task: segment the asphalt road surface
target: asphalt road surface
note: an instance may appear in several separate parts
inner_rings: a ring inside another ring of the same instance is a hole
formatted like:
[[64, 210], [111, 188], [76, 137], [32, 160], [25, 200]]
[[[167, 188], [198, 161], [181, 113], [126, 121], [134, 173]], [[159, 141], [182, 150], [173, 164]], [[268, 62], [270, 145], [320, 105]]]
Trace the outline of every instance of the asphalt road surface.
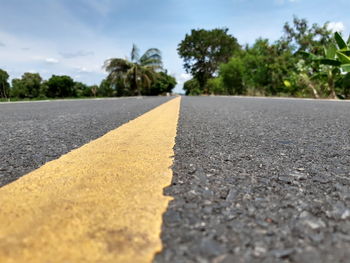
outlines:
[[156, 258], [156, 262], [213, 262], [217, 263], [256, 262], [349, 262], [350, 258], [350, 102], [290, 100], [247, 98], [208, 97], [190, 98], [184, 97], [182, 103], [175, 149], [175, 158], [173, 184], [164, 192], [174, 198], [164, 216], [162, 240], [165, 247], [162, 253]]
[[[224, 97], [182, 97], [175, 149], [172, 184], [164, 193], [174, 198], [163, 217], [162, 240], [164, 250], [155, 257], [155, 262], [205, 262], [221, 263], [254, 262], [349, 262], [350, 254], [350, 102]], [[59, 102], [0, 105], [0, 183], [5, 184], [48, 161], [93, 139], [164, 102], [167, 98], [147, 98], [100, 101]]]
[[75, 148], [82, 146], [82, 145], [103, 135], [107, 132], [137, 117], [170, 99], [163, 97], [151, 97], [149, 98], [129, 98], [94, 100], [75, 100], [21, 103], [0, 103], [0, 186], [7, 184], [42, 165], [47, 162], [57, 158]]

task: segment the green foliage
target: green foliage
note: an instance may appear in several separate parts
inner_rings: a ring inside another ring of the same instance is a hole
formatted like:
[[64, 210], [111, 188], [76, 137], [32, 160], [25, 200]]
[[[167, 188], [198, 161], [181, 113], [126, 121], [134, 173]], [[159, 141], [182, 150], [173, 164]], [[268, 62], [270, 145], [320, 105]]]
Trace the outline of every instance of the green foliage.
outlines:
[[89, 86], [81, 82], [75, 82], [73, 87], [74, 93], [77, 97], [88, 97], [92, 95], [91, 91]]
[[74, 80], [70, 77], [65, 75], [61, 76], [54, 75], [46, 82], [47, 88], [47, 97], [54, 98], [73, 97], [77, 96], [77, 95], [74, 89], [74, 84], [75, 86]]
[[335, 40], [340, 50], [341, 49], [348, 49], [348, 45], [347, 44], [340, 34], [337, 32], [335, 32], [334, 37]]
[[21, 78], [22, 79], [13, 79], [12, 82], [11, 97], [24, 98], [36, 98], [44, 95], [41, 91], [42, 78], [41, 77], [38, 73], [24, 73]]
[[[94, 85], [90, 86], [80, 82], [75, 82], [70, 76], [59, 76], [53, 75], [50, 79], [43, 81], [41, 77], [38, 73], [24, 73], [21, 78], [13, 79], [11, 88], [7, 81], [9, 77], [6, 72], [0, 70], [0, 79], [1, 83], [5, 83], [2, 87], [6, 88], [0, 90], [0, 97], [7, 98], [10, 96], [15, 99], [33, 99], [44, 98], [93, 97], [132, 96], [130, 95], [135, 95], [135, 90], [131, 90], [129, 86], [125, 85], [124, 79], [118, 79], [113, 83], [109, 77], [101, 81], [100, 85]], [[156, 95], [170, 93], [177, 83], [175, 78], [162, 71], [156, 72], [154, 69], [152, 79], [151, 86], [146, 85], [140, 86], [140, 93], [144, 95]], [[153, 68], [156, 69], [155, 60], [149, 59], [147, 63], [151, 63]], [[134, 52], [133, 58], [137, 58], [137, 53], [135, 49]], [[145, 55], [139, 59], [146, 60]], [[151, 57], [152, 50], [147, 54]], [[5, 93], [1, 92], [5, 90]]]
[[26, 89], [25, 89], [23, 84], [22, 83], [21, 79], [13, 79], [12, 82], [12, 86], [10, 94], [11, 94], [11, 97], [22, 98], [26, 98], [28, 93]]
[[0, 98], [9, 98], [10, 92], [10, 86], [8, 82], [9, 75], [8, 74], [5, 70], [0, 69]]
[[146, 90], [145, 95], [156, 95], [170, 93], [175, 87], [177, 83], [175, 78], [167, 74], [167, 72], [159, 72], [157, 75], [157, 77], [153, 84], [151, 86], [149, 90]]
[[332, 43], [332, 32], [328, 28], [328, 23], [325, 23], [322, 27], [317, 24], [310, 25], [306, 19], [299, 19], [298, 17], [294, 17], [292, 26], [287, 21], [284, 26], [284, 35], [282, 40], [293, 48], [293, 51], [303, 51], [310, 52], [314, 54], [321, 54], [323, 51], [323, 46]]
[[222, 84], [222, 90], [226, 92], [221, 94], [235, 95], [240, 95], [245, 93], [245, 87], [243, 83], [244, 66], [243, 61], [241, 58], [237, 57], [232, 57], [229, 62], [225, 64], [222, 64], [220, 68], [219, 75], [221, 79]]
[[222, 80], [221, 78], [217, 77], [215, 78], [209, 79], [206, 84], [206, 85], [205, 89], [207, 90], [209, 94], [219, 95], [223, 95], [227, 94], [227, 93], [223, 85]]
[[329, 44], [323, 47], [324, 52], [320, 55], [304, 52], [303, 53], [304, 56], [309, 58], [312, 63], [316, 64], [317, 71], [313, 72], [312, 78], [315, 79], [323, 80], [326, 84], [331, 97], [336, 99], [337, 95], [337, 92], [340, 97], [348, 97], [347, 84], [347, 75], [342, 74], [342, 71], [346, 72], [350, 72], [350, 66], [349, 68], [350, 60], [350, 44], [347, 43], [338, 32], [334, 32], [334, 42]]
[[115, 90], [113, 89], [113, 85], [106, 79], [105, 79], [101, 81], [97, 94], [102, 97], [111, 97], [115, 95]]
[[208, 52], [214, 50], [206, 44], [212, 40], [207, 30], [192, 30], [192, 35], [186, 35], [185, 39], [179, 45], [178, 52], [185, 62], [184, 66], [186, 71], [192, 74], [193, 79], [185, 83], [184, 88], [187, 94], [225, 94], [232, 95], [237, 94], [250, 95], [311, 97], [320, 98], [338, 95], [345, 98], [349, 97], [350, 67], [350, 39], [346, 42], [338, 32], [333, 36], [326, 23], [322, 26], [315, 24], [310, 25], [307, 20], [294, 17], [292, 23], [285, 23], [283, 36], [277, 41], [271, 43], [266, 39], [257, 39], [254, 44], [240, 49], [236, 42], [236, 50], [231, 52], [228, 59], [214, 63], [215, 59], [209, 56], [205, 56]]
[[178, 53], [184, 61], [184, 67], [187, 73], [191, 73], [197, 80], [200, 86], [200, 89], [207, 93], [207, 90], [204, 90], [207, 80], [213, 76], [218, 71], [220, 64], [228, 61], [234, 52], [241, 48], [234, 37], [228, 34], [228, 28], [220, 29], [206, 30], [204, 29], [192, 30], [190, 34], [186, 34], [185, 38], [178, 46]]
[[350, 73], [347, 73], [347, 74], [343, 76], [341, 84], [341, 89], [342, 87], [344, 97], [346, 98], [350, 98]]
[[157, 72], [156, 71], [162, 68], [162, 60], [160, 51], [155, 48], [148, 49], [140, 58], [139, 50], [134, 44], [131, 52], [131, 60], [124, 59], [118, 58], [113, 58], [106, 61], [104, 67], [109, 74], [107, 78], [110, 83], [114, 85], [121, 86], [127, 89], [129, 94], [127, 95], [141, 95], [142, 91], [143, 90], [151, 89], [150, 88], [152, 84], [155, 80], [157, 76]]
[[221, 65], [219, 75], [222, 79], [223, 84], [227, 94], [270, 95], [275, 95], [286, 92], [285, 91], [284, 81], [292, 68], [294, 60], [290, 47], [281, 44], [281, 42], [277, 42], [271, 45], [267, 39], [258, 39], [251, 47], [247, 46], [235, 56], [231, 58], [229, 62]]
[[186, 95], [198, 95], [202, 94], [202, 90], [199, 83], [197, 79], [193, 78], [185, 82], [183, 88], [185, 91]]

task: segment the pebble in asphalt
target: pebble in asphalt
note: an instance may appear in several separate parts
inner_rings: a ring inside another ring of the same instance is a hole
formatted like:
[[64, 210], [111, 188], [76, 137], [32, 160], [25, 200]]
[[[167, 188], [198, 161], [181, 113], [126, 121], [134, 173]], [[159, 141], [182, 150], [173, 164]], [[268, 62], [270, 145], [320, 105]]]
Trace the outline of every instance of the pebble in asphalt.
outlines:
[[103, 135], [109, 131], [139, 116], [170, 99], [166, 97], [151, 97], [149, 98], [128, 98], [116, 99], [60, 101], [25, 103], [4, 103], [0, 104], [0, 187], [13, 181], [25, 174], [39, 167], [48, 161], [55, 159], [68, 152]]
[[203, 97], [197, 98], [185, 97], [182, 101], [182, 106], [175, 148], [174, 174], [172, 184], [164, 192], [174, 198], [164, 216], [162, 237], [164, 250], [155, 257], [155, 262], [199, 262], [203, 263], [278, 262], [318, 263], [323, 262], [350, 262], [350, 102], [286, 100], [250, 98]]

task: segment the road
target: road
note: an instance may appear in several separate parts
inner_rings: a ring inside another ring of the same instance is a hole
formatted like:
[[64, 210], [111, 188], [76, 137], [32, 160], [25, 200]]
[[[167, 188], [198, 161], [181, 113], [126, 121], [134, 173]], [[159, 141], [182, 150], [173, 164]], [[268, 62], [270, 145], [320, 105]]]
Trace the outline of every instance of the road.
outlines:
[[174, 173], [172, 186], [166, 189], [166, 193], [174, 198], [164, 218], [162, 240], [166, 247], [156, 262], [212, 262], [250, 262], [347, 262], [350, 256], [350, 103], [344, 102], [289, 100], [248, 98], [203, 97], [199, 98], [183, 98], [182, 102], [178, 132], [176, 139]]
[[[347, 262], [350, 257], [350, 102], [278, 99], [220, 97], [182, 97], [176, 138], [172, 183], [163, 193], [173, 198], [162, 218], [161, 239], [163, 246], [162, 251], [155, 256], [154, 262], [213, 262], [217, 263], [246, 262]], [[55, 102], [31, 104], [0, 105], [1, 131], [1, 183], [5, 184], [46, 162], [57, 157], [94, 139], [166, 101], [165, 97], [164, 98], [128, 99], [111, 101]]]
[[168, 100], [167, 98], [123, 98], [121, 99], [93, 100], [75, 100], [43, 102], [0, 104], [0, 186], [8, 183], [52, 160], [88, 142], [101, 136], [107, 132], [133, 119], [151, 109]]

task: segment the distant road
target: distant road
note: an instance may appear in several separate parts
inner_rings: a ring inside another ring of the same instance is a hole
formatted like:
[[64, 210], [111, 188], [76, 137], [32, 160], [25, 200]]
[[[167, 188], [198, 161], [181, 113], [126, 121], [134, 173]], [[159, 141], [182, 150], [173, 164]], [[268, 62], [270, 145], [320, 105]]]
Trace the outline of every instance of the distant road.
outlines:
[[22, 103], [0, 103], [0, 186], [8, 183], [49, 161], [57, 158], [71, 150], [101, 136], [107, 132], [129, 121], [168, 100], [169, 99], [165, 97], [135, 98], [105, 99], [93, 100], [73, 100], [26, 102]]
[[[350, 257], [350, 102], [234, 97], [182, 97], [179, 115], [180, 98], [164, 104], [169, 98], [154, 98], [94, 101], [55, 102], [0, 105], [0, 165], [1, 183], [6, 184], [43, 164], [112, 130], [109, 135], [94, 141], [48, 166], [38, 169], [31, 179], [27, 176], [0, 189], [0, 196], [10, 204], [0, 210], [0, 214], [10, 222], [9, 215], [30, 228], [27, 218], [37, 213], [50, 214], [50, 207], [64, 219], [53, 216], [53, 221], [47, 219], [45, 223], [61, 231], [63, 240], [83, 237], [86, 249], [92, 241], [96, 250], [88, 249], [87, 254], [64, 245], [59, 255], [67, 261], [79, 255], [88, 257], [84, 262], [100, 262], [94, 256], [104, 262], [115, 262], [116, 258], [125, 258], [116, 262], [131, 262], [136, 253], [141, 259], [151, 258], [160, 247], [159, 231], [163, 249], [154, 258], [154, 262], [201, 262], [206, 263], [257, 262], [347, 262]], [[22, 256], [15, 251], [11, 251], [11, 244], [23, 245], [24, 240], [41, 249], [26, 231], [15, 236], [1, 235], [9, 229], [0, 227], [0, 244], [6, 244], [0, 248], [0, 257]], [[45, 238], [55, 238], [55, 242], [60, 245], [60, 235], [54, 235], [31, 218], [43, 238], [38, 241], [48, 244]], [[16, 202], [10, 193], [22, 200], [20, 207], [28, 216], [19, 219]], [[19, 194], [23, 190], [28, 194], [33, 211], [25, 205], [26, 197]], [[61, 199], [60, 188], [55, 185], [67, 185], [69, 189], [61, 190], [68, 196]], [[171, 184], [164, 192], [173, 199], [163, 196], [163, 185], [168, 185], [167, 178]], [[141, 115], [122, 129], [113, 129]], [[78, 231], [77, 235], [64, 232], [65, 227]], [[65, 218], [62, 209], [67, 209], [71, 217]], [[114, 221], [121, 222], [127, 226], [113, 225]], [[98, 166], [93, 164], [93, 158], [99, 159]], [[26, 188], [26, 182], [31, 182], [31, 187]], [[36, 199], [42, 205], [35, 207]], [[173, 156], [174, 163], [169, 170]], [[54, 190], [54, 196], [47, 188]]]

